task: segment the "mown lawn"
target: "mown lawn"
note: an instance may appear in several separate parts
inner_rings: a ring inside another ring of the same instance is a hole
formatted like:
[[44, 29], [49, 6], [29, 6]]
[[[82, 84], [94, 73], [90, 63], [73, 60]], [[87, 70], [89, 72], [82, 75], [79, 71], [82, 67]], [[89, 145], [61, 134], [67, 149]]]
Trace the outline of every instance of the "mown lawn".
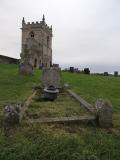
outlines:
[[80, 104], [77, 102], [72, 98], [65, 92], [61, 92], [63, 93], [59, 93], [57, 99], [54, 101], [53, 102], [49, 101], [33, 101], [28, 108], [27, 112], [27, 116], [30, 118], [35, 118], [52, 117], [62, 117], [79, 116], [87, 115], [91, 114], [87, 112], [82, 106], [80, 108]]
[[89, 102], [94, 105], [97, 99], [97, 98], [101, 98], [105, 99], [110, 100], [113, 106], [113, 119], [116, 126], [117, 124], [120, 128], [120, 77], [106, 76], [92, 75], [88, 75], [72, 73], [68, 73], [64, 72], [63, 75], [64, 81], [69, 83], [69, 84], [72, 89], [73, 90], [80, 95]]
[[[120, 78], [109, 77], [95, 76], [90, 76], [78, 74], [63, 73], [64, 80], [70, 84], [71, 89], [79, 94], [91, 103], [94, 104], [97, 98], [101, 97], [109, 100], [113, 103], [114, 123], [115, 127], [111, 129], [101, 129], [92, 127], [86, 128], [82, 128], [78, 125], [74, 126], [54, 125], [38, 125], [28, 124], [30, 125], [24, 123], [17, 127], [10, 130], [9, 133], [9, 137], [6, 137], [2, 128], [0, 128], [0, 160], [63, 160], [120, 160], [120, 126], [119, 128], [120, 120], [120, 84]], [[20, 76], [16, 65], [0, 65], [0, 97], [1, 111], [3, 104], [15, 102], [23, 102], [32, 92], [32, 86], [40, 81], [41, 71], [36, 71], [33, 76]]]
[[39, 70], [36, 71], [34, 75], [35, 76], [22, 76], [18, 74], [18, 67], [19, 66], [15, 65], [0, 64], [0, 104], [12, 103], [17, 102], [21, 102], [25, 101], [26, 98], [31, 94], [33, 85], [36, 83], [38, 83], [40, 81], [40, 77], [41, 75]]

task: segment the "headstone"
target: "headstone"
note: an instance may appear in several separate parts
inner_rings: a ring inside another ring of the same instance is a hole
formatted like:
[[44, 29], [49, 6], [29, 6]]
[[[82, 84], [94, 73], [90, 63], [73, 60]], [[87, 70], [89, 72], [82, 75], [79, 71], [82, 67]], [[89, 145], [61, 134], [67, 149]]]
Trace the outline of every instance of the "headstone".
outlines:
[[109, 75], [108, 72], [104, 72], [104, 76], [108, 76]]
[[90, 69], [88, 68], [84, 68], [84, 74], [90, 74]]
[[42, 84], [43, 88], [46, 88], [52, 85], [53, 86], [56, 88], [60, 89], [61, 87], [62, 89], [62, 84], [61, 69], [60, 68], [52, 67], [50, 68], [43, 68], [42, 77]]
[[19, 66], [19, 73], [25, 75], [33, 75], [33, 69], [32, 65], [31, 65], [27, 63], [21, 63]]
[[53, 67], [59, 68], [59, 64], [53, 64]]
[[4, 128], [8, 128], [15, 125], [20, 123], [20, 119], [21, 105], [17, 104], [15, 105], [9, 105], [5, 106], [4, 111]]
[[74, 67], [70, 67], [70, 72], [74, 73], [72, 72], [74, 72]]
[[110, 102], [102, 100], [103, 99], [98, 99], [96, 102], [95, 106], [97, 111], [97, 117], [99, 126], [103, 128], [107, 128], [112, 127], [112, 106]]
[[118, 71], [114, 71], [114, 76], [117, 77], [118, 77]]

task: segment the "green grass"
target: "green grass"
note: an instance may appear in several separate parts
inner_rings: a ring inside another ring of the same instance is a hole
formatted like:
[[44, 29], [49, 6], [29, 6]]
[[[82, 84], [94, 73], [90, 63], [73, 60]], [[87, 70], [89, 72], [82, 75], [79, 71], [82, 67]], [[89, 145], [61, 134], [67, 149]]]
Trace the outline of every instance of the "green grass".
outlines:
[[[97, 98], [101, 97], [107, 99], [111, 101], [113, 105], [114, 121], [115, 128], [104, 130], [106, 129], [92, 128], [82, 128], [77, 125], [71, 125], [67, 126], [61, 125], [46, 125], [24, 124], [24, 123], [17, 127], [13, 128], [9, 131], [9, 137], [4, 137], [4, 132], [2, 128], [0, 128], [0, 160], [40, 160], [38, 159], [47, 160], [119, 160], [120, 158], [120, 120], [120, 78], [96, 76], [90, 76], [79, 74], [63, 73], [64, 80], [70, 84], [71, 89], [79, 94], [89, 102], [94, 104]], [[3, 104], [15, 102], [23, 102], [32, 92], [32, 87], [35, 83], [39, 83], [41, 75], [41, 71], [36, 71], [33, 76], [20, 76], [18, 73], [18, 69], [16, 65], [0, 65], [0, 114], [1, 114]], [[59, 97], [60, 103], [54, 102], [58, 105], [50, 106], [55, 110], [51, 112], [55, 114], [54, 115], [58, 114], [62, 115], [67, 113], [66, 108], [64, 108], [65, 102], [61, 102], [63, 97]], [[34, 109], [31, 105], [30, 112], [36, 113], [36, 109], [40, 109], [37, 101]], [[41, 108], [44, 112], [44, 106], [48, 111], [48, 106], [44, 103]], [[61, 111], [56, 106], [61, 104]], [[72, 109], [72, 102], [70, 102], [70, 110]], [[46, 114], [40, 111], [38, 115]], [[75, 106], [74, 110], [72, 110], [73, 113], [77, 111]], [[48, 104], [51, 102], [47, 102]], [[70, 111], [68, 113], [71, 114]]]
[[68, 82], [72, 90], [79, 94], [82, 97], [92, 104], [94, 105], [97, 99], [97, 98], [101, 98], [110, 100], [113, 106], [113, 112], [114, 122], [115, 124], [120, 126], [120, 77], [116, 77], [108, 76], [108, 77], [96, 75], [88, 75], [72, 73], [63, 73], [63, 77], [65, 82]]
[[78, 126], [68, 126], [70, 127], [64, 126], [59, 126], [49, 125], [51, 126], [45, 125], [31, 125], [27, 126], [23, 125], [22, 126], [13, 130], [11, 130], [11, 137], [4, 137], [3, 132], [0, 133], [0, 160], [25, 160], [40, 160], [38, 159], [46, 160], [115, 160], [119, 160], [120, 154], [119, 150], [120, 148], [120, 135], [118, 134], [114, 134], [109, 131], [102, 130], [98, 129], [96, 131], [88, 128], [81, 128]]
[[0, 64], [0, 104], [3, 104], [15, 102], [22, 102], [31, 94], [32, 90], [32, 86], [40, 81], [40, 77], [41, 75], [39, 70], [36, 71], [34, 75], [35, 76], [22, 76], [18, 74], [18, 69], [17, 65], [14, 65]]
[[59, 97], [54, 101], [52, 102], [48, 101], [44, 102], [46, 101], [39, 102], [33, 101], [28, 108], [27, 113], [28, 117], [32, 118], [36, 118], [51, 117], [64, 117], [75, 116], [86, 115], [88, 114], [86, 110], [82, 107], [79, 106], [81, 105], [77, 102], [66, 93], [61, 93], [57, 96]]

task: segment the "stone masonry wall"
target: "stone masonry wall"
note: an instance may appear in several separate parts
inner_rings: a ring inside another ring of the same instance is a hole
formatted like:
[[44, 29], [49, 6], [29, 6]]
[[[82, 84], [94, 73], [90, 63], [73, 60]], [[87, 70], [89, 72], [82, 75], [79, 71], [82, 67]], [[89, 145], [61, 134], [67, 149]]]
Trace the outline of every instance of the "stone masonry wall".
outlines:
[[16, 59], [14, 58], [1, 55], [0, 56], [0, 64], [19, 64], [19, 59]]

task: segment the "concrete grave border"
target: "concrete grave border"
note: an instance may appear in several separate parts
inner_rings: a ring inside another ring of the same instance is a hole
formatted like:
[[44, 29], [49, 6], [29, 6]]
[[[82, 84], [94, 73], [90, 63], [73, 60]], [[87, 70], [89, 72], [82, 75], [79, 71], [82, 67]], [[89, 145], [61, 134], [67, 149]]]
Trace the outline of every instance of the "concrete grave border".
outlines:
[[[28, 121], [25, 120], [25, 123], [38, 123], [43, 124], [41, 123], [54, 124], [77, 124], [82, 125], [80, 124], [87, 125], [92, 124], [95, 128], [97, 125], [100, 126], [97, 121], [98, 115], [98, 111], [90, 104], [83, 99], [78, 95], [69, 89], [67, 89], [66, 92], [77, 101], [79, 102], [81, 108], [81, 105], [88, 111], [92, 114], [91, 115], [83, 116], [79, 116], [63, 117], [47, 118], [30, 119], [26, 120]], [[37, 90], [35, 90], [31, 96], [27, 99], [22, 108], [20, 114], [20, 124], [24, 118], [25, 113], [29, 106], [35, 96], [37, 92]], [[112, 126], [108, 126], [107, 128], [108, 128]]]

